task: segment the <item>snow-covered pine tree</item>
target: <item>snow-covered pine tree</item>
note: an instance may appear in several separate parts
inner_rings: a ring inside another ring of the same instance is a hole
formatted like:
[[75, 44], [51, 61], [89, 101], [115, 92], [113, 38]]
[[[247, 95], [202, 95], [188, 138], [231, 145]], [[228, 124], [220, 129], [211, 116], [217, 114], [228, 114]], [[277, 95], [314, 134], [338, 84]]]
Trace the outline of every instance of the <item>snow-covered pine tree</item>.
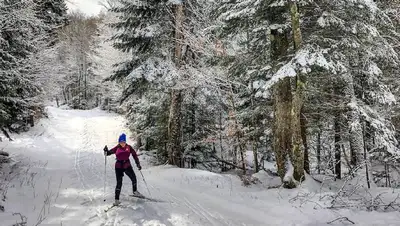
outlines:
[[31, 73], [35, 78], [43, 92], [41, 92], [40, 98], [43, 100], [54, 100], [54, 96], [58, 104], [61, 104], [57, 95], [60, 93], [62, 85], [63, 75], [66, 69], [62, 67], [58, 56], [61, 46], [59, 38], [59, 31], [68, 23], [66, 2], [63, 0], [33, 0], [35, 13], [36, 17], [40, 19], [43, 23], [44, 37], [41, 41], [40, 46], [32, 58], [32, 69]]
[[[246, 148], [250, 146], [253, 153], [255, 162], [254, 167], [258, 172], [258, 157], [261, 156], [265, 159], [272, 147], [269, 142], [271, 133], [264, 129], [270, 127], [271, 120], [268, 113], [272, 110], [272, 103], [270, 97], [261, 95], [260, 89], [267, 79], [265, 72], [271, 67], [269, 52], [269, 41], [266, 35], [269, 27], [263, 12], [266, 12], [265, 5], [258, 1], [219, 1], [215, 14], [221, 22], [217, 28], [216, 32], [219, 38], [223, 40], [224, 46], [227, 50], [227, 54], [221, 58], [221, 65], [227, 68], [227, 80], [232, 84], [231, 103], [235, 103], [235, 114], [243, 136], [240, 141]], [[236, 158], [237, 154], [234, 153], [232, 157]], [[233, 163], [237, 160], [233, 158]]]
[[35, 5], [36, 17], [42, 20], [46, 26], [45, 27], [45, 31], [49, 33], [48, 43], [50, 47], [55, 44], [57, 37], [57, 31], [67, 24], [68, 24], [67, 10], [67, 6], [65, 0], [33, 0]]
[[[398, 152], [393, 128], [388, 119], [379, 112], [395, 101], [389, 88], [385, 83], [385, 74], [398, 68], [398, 57], [390, 43], [391, 37], [399, 37], [390, 19], [374, 2], [365, 0], [358, 1], [322, 1], [318, 3], [301, 1], [300, 8], [304, 38], [304, 44], [298, 52], [288, 59], [287, 63], [280, 67], [267, 86], [281, 79], [302, 74], [307, 76], [309, 87], [307, 91], [312, 96], [314, 92], [318, 92], [322, 90], [313, 90], [323, 84], [327, 85], [324, 89], [329, 91], [333, 98], [335, 105], [340, 106], [327, 114], [345, 119], [340, 134], [342, 138], [349, 137], [349, 139], [336, 139], [332, 142], [349, 142], [342, 147], [349, 147], [353, 164], [361, 165], [363, 169], [370, 164], [369, 157], [383, 152], [396, 156]], [[332, 107], [332, 102], [326, 102], [326, 106]], [[309, 108], [313, 107], [310, 103], [306, 104]], [[342, 158], [338, 155], [337, 160]], [[325, 79], [321, 80], [322, 75]]]
[[14, 0], [4, 0], [0, 2], [0, 98], [0, 127], [9, 129], [13, 131], [19, 131], [26, 128], [26, 123], [29, 119], [35, 108], [39, 104], [35, 98], [39, 92], [39, 88], [33, 76], [31, 76], [32, 66], [31, 64], [33, 55], [36, 51], [45, 36], [43, 32], [44, 25], [41, 20], [35, 16], [34, 5], [32, 1]]
[[[386, 159], [390, 156], [398, 156], [397, 142], [394, 129], [390, 121], [390, 114], [385, 114], [396, 101], [392, 92], [392, 84], [387, 82], [398, 69], [399, 60], [398, 55], [393, 48], [393, 41], [399, 37], [393, 22], [385, 12], [386, 8], [381, 8], [372, 1], [359, 1], [348, 4], [344, 1], [338, 1], [334, 2], [328, 1], [319, 6], [320, 14], [310, 21], [317, 21], [311, 32], [317, 35], [312, 35], [308, 42], [317, 43], [321, 46], [332, 46], [325, 49], [331, 56], [330, 60], [337, 65], [337, 74], [332, 81], [338, 85], [333, 92], [338, 89], [343, 91], [336, 100], [337, 106], [343, 106], [338, 110], [344, 120], [341, 134], [342, 138], [350, 137], [341, 142], [349, 142], [351, 169], [357, 165], [368, 166], [370, 157], [364, 153], [370, 153], [373, 163], [376, 159]], [[331, 35], [340, 33], [341, 37]], [[309, 12], [309, 16], [316, 14]], [[342, 12], [338, 13], [339, 8]]]
[[[157, 153], [159, 161], [166, 161], [168, 157], [171, 164], [181, 165], [184, 157], [194, 158], [198, 161], [203, 161], [205, 156], [210, 156], [213, 151], [212, 145], [207, 138], [212, 135], [203, 132], [208, 126], [210, 132], [216, 125], [210, 122], [217, 119], [210, 114], [216, 108], [209, 108], [204, 101], [210, 98], [211, 91], [201, 86], [207, 81], [207, 76], [200, 76], [207, 72], [201, 70], [205, 64], [199, 56], [204, 50], [199, 40], [204, 34], [205, 22], [198, 10], [206, 11], [196, 1], [185, 1], [184, 6], [179, 2], [156, 1], [146, 2], [138, 1], [134, 2], [120, 1], [109, 10], [118, 15], [120, 21], [110, 25], [118, 31], [113, 38], [115, 47], [124, 52], [128, 52], [133, 56], [129, 60], [118, 64], [114, 74], [110, 79], [120, 81], [125, 90], [121, 99], [128, 107], [128, 118], [132, 120], [131, 128], [137, 135], [143, 149]], [[183, 127], [183, 131], [179, 131]]]
[[168, 89], [174, 85], [177, 74], [173, 61], [172, 51], [173, 45], [173, 17], [172, 13], [167, 5], [167, 1], [133, 1], [120, 0], [110, 8], [110, 12], [115, 13], [120, 21], [110, 24], [117, 32], [112, 38], [115, 48], [123, 52], [131, 54], [131, 57], [117, 64], [113, 75], [110, 76], [110, 79], [121, 83], [124, 90], [120, 101], [128, 107], [128, 118], [132, 120], [131, 129], [136, 133], [139, 140], [139, 145], [150, 151], [156, 150], [159, 159], [165, 161], [167, 156], [166, 151], [167, 140], [168, 116], [170, 98]]
[[[232, 69], [238, 71], [241, 76], [255, 68], [255, 72], [261, 74], [260, 79], [251, 78], [253, 88], [261, 85], [260, 96], [267, 97], [266, 101], [271, 98], [271, 87], [281, 79], [286, 80], [286, 90], [292, 89], [296, 83], [290, 82], [288, 78], [300, 75], [307, 77], [306, 89], [307, 97], [303, 114], [310, 124], [309, 132], [310, 142], [318, 141], [318, 163], [325, 157], [321, 150], [328, 141], [336, 150], [335, 160], [355, 163], [364, 161], [364, 150], [375, 152], [381, 150], [393, 154], [397, 153], [394, 131], [387, 116], [383, 116], [380, 112], [393, 102], [393, 96], [387, 82], [387, 76], [397, 70], [398, 58], [393, 48], [393, 40], [398, 37], [390, 18], [373, 1], [361, 0], [349, 4], [345, 1], [322, 1], [317, 4], [312, 1], [298, 1], [304, 44], [294, 52], [291, 28], [289, 8], [285, 1], [268, 1], [264, 2], [254, 1], [222, 2], [219, 9], [224, 23], [221, 34], [225, 34], [224, 40], [234, 41], [237, 56], [244, 50], [249, 50], [253, 46], [259, 46], [261, 50], [275, 49], [279, 55], [287, 51], [273, 63], [268, 55], [261, 61], [256, 61], [264, 56], [266, 52], [248, 51], [246, 57], [237, 57], [232, 53], [232, 65], [226, 64], [232, 73]], [[274, 34], [275, 30], [283, 34], [273, 39], [278, 46], [269, 41], [266, 34]], [[333, 139], [326, 136], [321, 137], [324, 132], [341, 134]], [[290, 150], [292, 138], [283, 134], [282, 139], [286, 139]], [[278, 114], [281, 118], [285, 113], [285, 109], [291, 109], [291, 104], [282, 108], [283, 112]], [[303, 146], [307, 146], [307, 141], [304, 137], [306, 131], [302, 131]], [[287, 168], [288, 164], [278, 164], [278, 169]], [[261, 34], [257, 37], [257, 31], [264, 30]], [[250, 42], [242, 42], [251, 36]], [[241, 84], [248, 84], [247, 80], [242, 80]], [[340, 165], [336, 164], [336, 172], [340, 169]], [[290, 111], [288, 118], [282, 121], [290, 121]], [[267, 126], [266, 131], [271, 130], [272, 126]], [[274, 128], [284, 128], [282, 124]], [[369, 130], [373, 133], [362, 133]], [[348, 150], [341, 155], [343, 149]], [[249, 99], [249, 94], [243, 96]], [[275, 103], [285, 103], [281, 100]], [[349, 157], [352, 152], [354, 157]], [[287, 156], [280, 159], [286, 160]], [[287, 93], [290, 97], [293, 93]], [[250, 23], [251, 29], [247, 28]]]

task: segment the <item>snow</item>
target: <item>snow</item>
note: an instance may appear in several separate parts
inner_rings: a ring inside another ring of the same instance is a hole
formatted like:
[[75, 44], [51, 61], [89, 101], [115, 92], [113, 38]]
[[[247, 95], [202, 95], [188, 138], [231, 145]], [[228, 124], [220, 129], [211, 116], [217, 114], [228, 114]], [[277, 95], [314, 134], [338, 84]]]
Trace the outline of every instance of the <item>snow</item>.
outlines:
[[286, 173], [283, 179], [283, 181], [287, 182], [291, 182], [293, 179], [294, 168], [290, 159], [289, 158], [288, 156], [287, 159]]
[[[332, 194], [328, 188], [324, 193], [317, 193], [324, 189], [308, 176], [305, 182], [297, 189], [286, 190], [281, 188], [266, 189], [280, 184], [279, 178], [271, 176], [264, 172], [260, 172], [254, 175], [261, 183], [244, 187], [238, 176], [231, 174], [219, 174], [193, 169], [181, 169], [170, 166], [151, 166], [142, 159], [143, 173], [152, 197], [166, 202], [148, 202], [129, 198], [130, 182], [124, 177], [121, 200], [122, 207], [115, 208], [106, 213], [102, 210], [107, 208], [113, 200], [115, 177], [113, 169], [114, 157], [108, 157], [106, 168], [106, 202], [103, 202], [104, 168], [104, 157], [101, 151], [104, 145], [112, 146], [121, 132], [126, 132], [128, 136], [128, 143], [133, 143], [122, 116], [107, 113], [97, 109], [86, 111], [71, 110], [47, 107], [49, 118], [41, 121], [37, 126], [27, 133], [13, 136], [14, 142], [4, 141], [0, 143], [0, 150], [8, 151], [14, 159], [13, 163], [2, 168], [0, 180], [9, 179], [0, 183], [0, 189], [8, 188], [6, 194], [7, 198], [3, 204], [6, 210], [0, 213], [1, 225], [11, 225], [21, 221], [20, 216], [12, 213], [19, 213], [27, 218], [27, 225], [34, 225], [43, 219], [42, 225], [146, 225], [150, 226], [161, 225], [175, 226], [196, 225], [202, 226], [215, 225], [291, 225], [302, 226], [345, 225], [346, 221], [329, 222], [342, 217], [347, 217], [358, 225], [398, 225], [400, 218], [397, 212], [378, 213], [351, 209], [330, 210], [325, 207], [332, 201], [323, 199], [324, 194]], [[150, 197], [140, 175], [135, 169], [138, 180], [139, 191]], [[393, 190], [386, 195], [397, 195], [397, 191]]]
[[281, 79], [288, 77], [295, 77], [297, 74], [297, 72], [306, 74], [311, 72], [313, 66], [317, 66], [322, 68], [335, 74], [342, 69], [341, 69], [340, 65], [335, 65], [334, 63], [327, 60], [324, 55], [325, 49], [315, 48], [311, 46], [306, 46], [297, 53], [293, 59], [286, 64], [279, 68], [278, 70], [270, 80], [268, 80], [264, 86], [264, 89], [267, 90], [273, 86], [277, 82]]
[[90, 16], [94, 16], [99, 14], [100, 12], [104, 10], [99, 0], [68, 0], [70, 1], [66, 1], [69, 11], [77, 11], [77, 10], [81, 11]]

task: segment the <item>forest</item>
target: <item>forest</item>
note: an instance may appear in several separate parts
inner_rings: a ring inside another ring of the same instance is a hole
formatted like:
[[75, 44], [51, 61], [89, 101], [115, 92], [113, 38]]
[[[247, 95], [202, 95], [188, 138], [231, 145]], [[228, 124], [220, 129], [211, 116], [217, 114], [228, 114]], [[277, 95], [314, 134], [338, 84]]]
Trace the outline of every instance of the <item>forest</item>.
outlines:
[[[119, 0], [102, 2], [106, 10], [97, 16], [88, 16], [80, 12], [68, 12], [65, 0], [0, 0], [0, 129], [11, 140], [14, 133], [28, 131], [39, 118], [46, 117], [44, 107], [50, 103], [82, 110], [97, 108], [125, 115], [137, 142], [136, 148], [152, 158], [153, 164], [169, 164], [184, 168], [197, 168], [217, 172], [236, 171], [245, 183], [252, 183], [251, 175], [262, 170], [280, 177], [284, 188], [296, 188], [309, 174], [316, 177], [323, 175], [335, 179], [365, 177], [365, 183], [386, 187], [398, 187], [399, 147], [398, 142], [400, 122], [397, 99], [400, 95], [398, 82], [400, 37], [400, 9], [398, 1], [346, 0], [289, 0], [235, 0], [137, 1]], [[275, 163], [276, 170], [267, 169], [268, 163]]]

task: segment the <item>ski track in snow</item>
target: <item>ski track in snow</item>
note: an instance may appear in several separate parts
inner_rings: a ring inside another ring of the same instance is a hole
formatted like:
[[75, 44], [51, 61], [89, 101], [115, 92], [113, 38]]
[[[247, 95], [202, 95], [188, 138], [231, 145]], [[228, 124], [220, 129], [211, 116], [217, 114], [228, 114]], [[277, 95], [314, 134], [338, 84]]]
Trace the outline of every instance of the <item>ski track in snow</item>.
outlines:
[[[303, 226], [326, 225], [326, 221], [335, 219], [339, 216], [346, 216], [355, 221], [365, 219], [360, 225], [378, 225], [383, 222], [376, 216], [368, 218], [371, 213], [362, 213], [356, 216], [354, 212], [348, 211], [336, 212], [306, 208], [298, 209], [287, 201], [295, 192], [289, 191], [266, 190], [261, 188], [244, 188], [236, 176], [215, 174], [198, 170], [180, 169], [166, 166], [150, 167], [142, 160], [143, 172], [153, 198], [165, 201], [163, 202], [153, 202], [129, 197], [131, 186], [129, 178], [124, 176], [121, 197], [122, 205], [105, 212], [113, 201], [115, 184], [114, 155], [107, 158], [106, 202], [103, 202], [104, 168], [104, 157], [102, 149], [107, 144], [109, 148], [116, 144], [117, 136], [123, 132], [130, 134], [124, 126], [123, 116], [107, 113], [96, 109], [88, 111], [66, 110], [49, 107], [49, 119], [43, 119], [39, 125], [26, 134], [16, 136], [14, 142], [4, 142], [0, 145], [7, 145], [7, 149], [20, 163], [35, 165], [25, 170], [27, 174], [38, 175], [32, 184], [17, 178], [13, 182], [13, 188], [9, 190], [4, 213], [0, 213], [1, 226], [11, 225], [19, 221], [19, 216], [13, 216], [12, 213], [20, 213], [28, 218], [27, 225], [35, 225], [41, 215], [46, 217], [41, 225], [104, 226], [136, 225], [141, 226], [207, 226], [294, 225]], [[397, 225], [399, 215], [388, 214], [382, 216], [386, 226]], [[139, 172], [135, 169], [138, 182], [138, 188], [144, 195], [149, 196]], [[39, 161], [48, 163], [47, 165], [35, 164]], [[43, 204], [47, 197], [51, 204]], [[20, 177], [27, 179], [21, 173]], [[128, 143], [134, 143], [128, 139]]]

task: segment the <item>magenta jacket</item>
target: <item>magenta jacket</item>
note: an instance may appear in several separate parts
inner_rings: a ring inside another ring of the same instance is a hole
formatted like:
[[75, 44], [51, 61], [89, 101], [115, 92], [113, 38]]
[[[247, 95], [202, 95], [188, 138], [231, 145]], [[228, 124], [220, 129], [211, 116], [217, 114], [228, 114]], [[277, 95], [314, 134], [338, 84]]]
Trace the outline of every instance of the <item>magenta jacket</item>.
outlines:
[[110, 155], [115, 154], [117, 160], [115, 164], [115, 168], [123, 168], [125, 169], [131, 167], [131, 164], [129, 158], [131, 154], [133, 157], [137, 166], [141, 164], [140, 163], [136, 152], [130, 145], [126, 144], [125, 148], [122, 148], [118, 143], [118, 145], [111, 149], [107, 152], [107, 155]]

